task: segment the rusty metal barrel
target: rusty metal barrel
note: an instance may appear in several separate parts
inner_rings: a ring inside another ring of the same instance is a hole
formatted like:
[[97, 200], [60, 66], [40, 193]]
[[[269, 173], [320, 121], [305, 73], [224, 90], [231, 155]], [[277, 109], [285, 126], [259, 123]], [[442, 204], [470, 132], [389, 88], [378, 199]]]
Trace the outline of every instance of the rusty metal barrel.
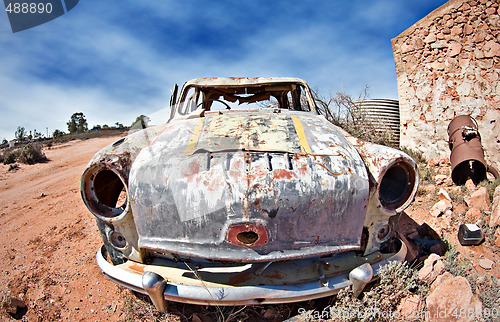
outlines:
[[462, 185], [470, 178], [476, 184], [486, 179], [487, 171], [487, 166], [484, 157], [484, 152], [481, 143], [481, 138], [478, 129], [477, 122], [470, 115], [459, 115], [452, 120], [448, 126], [449, 146], [451, 152], [450, 159], [452, 171], [452, 179], [455, 184]]

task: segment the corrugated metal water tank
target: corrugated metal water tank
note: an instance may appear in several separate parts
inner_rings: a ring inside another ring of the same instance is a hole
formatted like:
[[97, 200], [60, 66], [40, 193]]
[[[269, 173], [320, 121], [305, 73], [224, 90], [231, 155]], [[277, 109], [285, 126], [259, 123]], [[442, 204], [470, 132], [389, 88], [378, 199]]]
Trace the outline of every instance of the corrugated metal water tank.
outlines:
[[384, 99], [367, 99], [354, 102], [359, 105], [360, 110], [364, 115], [366, 122], [371, 122], [377, 131], [383, 132], [388, 130], [391, 134], [391, 144], [394, 146], [399, 147], [400, 139], [400, 121], [399, 102], [398, 100]]

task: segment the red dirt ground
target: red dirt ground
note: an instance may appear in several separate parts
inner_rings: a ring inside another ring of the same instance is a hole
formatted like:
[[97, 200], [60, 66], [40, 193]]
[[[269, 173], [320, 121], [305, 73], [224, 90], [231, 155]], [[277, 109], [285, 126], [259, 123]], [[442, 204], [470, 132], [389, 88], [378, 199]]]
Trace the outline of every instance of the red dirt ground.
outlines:
[[[44, 150], [49, 162], [32, 165], [21, 165], [18, 171], [8, 171], [8, 165], [0, 165], [0, 229], [2, 237], [0, 241], [0, 291], [4, 297], [9, 293], [22, 299], [27, 305], [27, 311], [22, 319], [31, 321], [42, 320], [121, 320], [124, 303], [124, 290], [105, 278], [95, 263], [95, 253], [101, 244], [101, 240], [94, 218], [83, 203], [80, 196], [80, 176], [93, 155], [100, 149], [116, 140], [116, 137], [67, 142]], [[4, 319], [9, 318], [2, 312]]]

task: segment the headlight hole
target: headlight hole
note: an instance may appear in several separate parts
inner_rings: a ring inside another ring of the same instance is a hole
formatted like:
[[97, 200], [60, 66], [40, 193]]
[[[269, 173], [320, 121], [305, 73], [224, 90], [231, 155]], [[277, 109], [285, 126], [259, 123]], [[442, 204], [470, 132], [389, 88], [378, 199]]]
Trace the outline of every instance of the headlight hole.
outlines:
[[84, 174], [82, 178], [82, 196], [86, 205], [93, 214], [102, 220], [106, 221], [111, 218], [116, 218], [123, 214], [128, 205], [128, 192], [126, 184], [121, 175], [113, 170], [100, 166], [89, 168]]
[[118, 208], [122, 204], [118, 205], [120, 197], [124, 195], [126, 200], [126, 193], [122, 194], [122, 190], [124, 193], [125, 187], [123, 183], [116, 173], [110, 170], [105, 169], [97, 173], [94, 179], [93, 184], [94, 191], [97, 199], [102, 203], [109, 207], [114, 208]]
[[393, 210], [398, 208], [407, 202], [411, 195], [415, 184], [415, 170], [408, 164], [404, 162], [398, 162], [390, 167], [385, 173], [381, 181], [379, 189], [379, 198], [382, 206]]

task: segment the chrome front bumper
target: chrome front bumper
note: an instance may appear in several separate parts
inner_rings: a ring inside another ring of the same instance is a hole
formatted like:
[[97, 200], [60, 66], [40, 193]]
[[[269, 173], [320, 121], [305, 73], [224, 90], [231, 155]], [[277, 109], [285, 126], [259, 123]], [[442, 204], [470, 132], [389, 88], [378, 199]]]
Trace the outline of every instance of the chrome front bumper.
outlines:
[[[321, 269], [319, 269], [318, 280], [300, 283], [275, 285], [253, 285], [237, 286], [214, 282], [201, 280], [196, 272], [173, 267], [142, 264], [130, 261], [119, 265], [113, 265], [105, 259], [106, 250], [103, 246], [97, 253], [97, 262], [106, 277], [118, 284], [138, 292], [149, 295], [158, 310], [165, 311], [167, 301], [173, 301], [192, 304], [237, 306], [241, 305], [286, 303], [303, 301], [333, 295], [343, 288], [353, 285], [354, 292], [359, 294], [366, 284], [378, 275], [380, 267], [391, 261], [402, 262], [407, 254], [406, 244], [402, 243], [399, 251], [383, 258], [379, 256], [374, 263], [368, 262], [358, 266], [346, 273], [326, 277], [321, 275]], [[186, 272], [194, 274], [197, 278], [185, 278]]]

